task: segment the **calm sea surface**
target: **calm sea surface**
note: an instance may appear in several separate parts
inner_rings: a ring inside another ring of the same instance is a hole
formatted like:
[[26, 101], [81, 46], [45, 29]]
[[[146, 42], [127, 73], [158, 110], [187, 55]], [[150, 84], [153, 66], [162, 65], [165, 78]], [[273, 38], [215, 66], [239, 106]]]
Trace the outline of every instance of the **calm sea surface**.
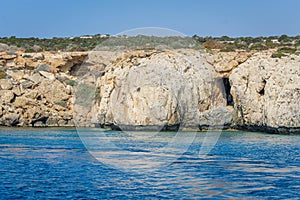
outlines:
[[[201, 198], [212, 199], [300, 199], [300, 135], [273, 135], [260, 133], [238, 132], [222, 132], [216, 143], [212, 142], [211, 151], [204, 156], [199, 156], [199, 151], [205, 139], [205, 133], [198, 133], [193, 136], [192, 144], [184, 145], [191, 140], [182, 141], [185, 152], [176, 152], [169, 150], [176, 146], [170, 146], [162, 151], [154, 151], [168, 145], [177, 133], [160, 133], [153, 136], [153, 133], [138, 133], [138, 137], [117, 137], [118, 132], [108, 131], [104, 133], [111, 136], [110, 142], [114, 143], [119, 150], [107, 147], [96, 150], [91, 147], [96, 143], [87, 148], [87, 138], [94, 142], [96, 130], [86, 130], [86, 138], [81, 138], [85, 131], [78, 134], [76, 130], [66, 129], [0, 129], [0, 199], [138, 199], [197, 199]], [[168, 161], [162, 165], [155, 165], [155, 160], [149, 160], [152, 170], [145, 170], [145, 163], [153, 155], [161, 161]], [[132, 157], [128, 157], [128, 163], [126, 152], [136, 155], [136, 165], [132, 165]], [[98, 145], [107, 138], [97, 138]]]

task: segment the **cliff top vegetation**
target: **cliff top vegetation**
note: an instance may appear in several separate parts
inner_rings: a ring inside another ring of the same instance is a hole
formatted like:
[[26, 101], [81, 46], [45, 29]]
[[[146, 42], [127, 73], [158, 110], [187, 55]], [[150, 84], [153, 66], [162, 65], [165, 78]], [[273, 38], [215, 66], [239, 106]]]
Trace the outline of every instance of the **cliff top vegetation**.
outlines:
[[207, 50], [211, 50], [215, 49], [223, 52], [240, 51], [247, 51], [256, 50], [258, 51], [270, 49], [277, 49], [277, 55], [279, 57], [288, 53], [298, 53], [300, 46], [300, 36], [287, 36], [287, 35], [263, 37], [242, 37], [232, 38], [227, 36], [217, 37], [203, 37], [195, 35], [191, 37], [182, 37], [174, 36], [166, 37], [146, 36], [142, 35], [127, 37], [129, 36], [113, 36], [97, 34], [98, 35], [88, 36], [72, 37], [62, 38], [56, 37], [48, 39], [44, 38], [18, 38], [14, 36], [0, 38], [0, 51], [12, 51], [21, 50], [26, 52], [57, 51], [66, 51], [70, 52], [75, 51], [89, 51], [94, 49], [97, 47], [116, 48], [116, 47], [120, 48], [155, 49], [167, 48], [171, 49], [186, 48], [202, 48]]

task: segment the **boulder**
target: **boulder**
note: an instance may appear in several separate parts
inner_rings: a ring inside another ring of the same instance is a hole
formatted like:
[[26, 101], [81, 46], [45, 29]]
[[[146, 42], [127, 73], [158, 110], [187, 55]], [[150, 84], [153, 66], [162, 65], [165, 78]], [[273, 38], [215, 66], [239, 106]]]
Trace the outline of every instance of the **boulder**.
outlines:
[[22, 96], [20, 97], [16, 97], [13, 105], [18, 108], [23, 108], [23, 109], [34, 106], [36, 105], [36, 101], [30, 98], [27, 98]]
[[58, 123], [59, 119], [55, 116], [51, 116], [47, 119], [46, 124], [46, 126], [53, 127], [57, 127], [58, 125]]
[[48, 118], [49, 118], [49, 114], [46, 111], [45, 107], [43, 106], [32, 106], [25, 110], [24, 117], [28, 119], [29, 123], [35, 126], [37, 122], [41, 122], [41, 123], [45, 124]]
[[69, 53], [65, 53], [49, 54], [45, 54], [45, 57], [44, 62], [57, 69], [57, 71], [66, 72], [64, 73], [69, 73], [74, 65], [79, 65], [84, 61], [88, 54], [89, 53], [81, 52], [71, 52]]
[[13, 59], [17, 57], [17, 55], [13, 53], [1, 52], [0, 53], [0, 60], [9, 60]]
[[221, 128], [221, 129], [226, 127], [227, 128], [231, 125], [232, 121], [232, 114], [233, 110], [232, 108], [224, 107], [217, 107], [217, 108], [205, 111], [200, 114], [199, 121], [199, 125], [201, 129], [206, 128], [212, 128], [217, 127]]
[[41, 71], [50, 72], [54, 72], [55, 70], [55, 68], [47, 64], [42, 64], [38, 65], [38, 66], [35, 71], [40, 72]]
[[0, 79], [0, 89], [5, 90], [11, 90], [13, 87], [12, 82], [11, 84], [10, 80], [6, 79]]
[[45, 78], [38, 73], [35, 73], [31, 75], [26, 74], [24, 77], [24, 78], [33, 82], [36, 84], [39, 84], [42, 80], [43, 79]]
[[10, 90], [0, 90], [0, 103], [3, 104], [7, 104], [12, 102], [14, 98], [15, 97], [13, 92]]
[[14, 60], [6, 60], [6, 62], [5, 66], [10, 69], [11, 68], [16, 68], [17, 65], [16, 64]]
[[34, 82], [27, 80], [22, 79], [19, 83], [20, 83], [21, 90], [23, 91], [27, 89], [33, 89], [31, 88], [35, 85]]
[[5, 115], [0, 119], [0, 123], [1, 125], [10, 126], [14, 126], [18, 125], [19, 121], [20, 115], [15, 113], [9, 113]]
[[55, 80], [55, 75], [52, 73], [51, 73], [44, 71], [39, 71], [40, 74], [46, 78], [50, 79], [51, 80]]
[[217, 73], [218, 72], [220, 77], [228, 77], [233, 69], [234, 69], [240, 64], [246, 61], [252, 54], [252, 52], [218, 52], [213, 54], [207, 55], [207, 61], [214, 66], [214, 67]]
[[44, 79], [43, 79], [39, 85], [39, 86], [36, 87], [36, 89], [40, 95], [44, 97], [47, 101], [53, 104], [53, 103], [68, 100], [70, 97], [70, 95], [68, 95], [68, 91], [63, 83], [59, 82], [58, 80]]
[[0, 43], [0, 52], [4, 52], [9, 50], [9, 46], [6, 44]]
[[19, 85], [15, 85], [12, 90], [12, 91], [16, 96], [20, 96], [24, 93], [21, 89]]
[[33, 89], [28, 91], [23, 95], [23, 97], [31, 99], [36, 99], [39, 95], [39, 91], [35, 90], [37, 89]]
[[24, 76], [25, 75], [24, 71], [18, 70], [7, 70], [6, 73], [8, 75], [14, 80], [16, 81], [20, 81]]
[[32, 56], [33, 60], [44, 60], [44, 54], [42, 53], [36, 53]]

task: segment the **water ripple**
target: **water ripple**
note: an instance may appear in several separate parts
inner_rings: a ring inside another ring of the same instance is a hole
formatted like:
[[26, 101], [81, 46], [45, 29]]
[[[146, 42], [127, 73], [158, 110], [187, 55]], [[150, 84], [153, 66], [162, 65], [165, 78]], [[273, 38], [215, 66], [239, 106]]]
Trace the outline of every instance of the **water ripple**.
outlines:
[[[0, 199], [197, 199], [201, 198], [212, 199], [295, 199], [299, 198], [300, 180], [300, 136], [274, 135], [239, 132], [223, 132], [217, 144], [205, 158], [198, 158], [198, 152], [204, 135], [199, 133], [197, 137], [186, 153], [172, 163], [149, 173], [137, 173], [133, 171], [126, 173], [110, 167], [94, 159], [84, 147], [75, 130], [55, 129], [36, 129], [22, 130], [6, 129], [0, 131]], [[149, 137], [142, 133], [136, 144], [128, 143], [119, 144], [137, 156], [145, 156], [152, 153], [151, 149], [163, 146], [166, 138], [162, 141], [156, 140], [154, 144], [148, 145]], [[107, 153], [120, 158], [125, 155], [121, 152], [113, 152], [106, 148]], [[164, 158], [175, 155], [157, 153], [152, 155]], [[136, 165], [136, 171], [142, 170], [143, 165]]]

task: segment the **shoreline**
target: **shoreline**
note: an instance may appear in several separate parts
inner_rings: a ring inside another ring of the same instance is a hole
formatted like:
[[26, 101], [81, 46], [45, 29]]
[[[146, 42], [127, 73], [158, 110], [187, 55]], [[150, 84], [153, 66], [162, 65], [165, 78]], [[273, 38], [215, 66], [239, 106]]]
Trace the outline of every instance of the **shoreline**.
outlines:
[[[259, 133], [275, 135], [296, 135], [300, 134], [300, 127], [289, 129], [285, 127], [276, 128], [268, 127], [267, 131], [264, 130], [267, 130], [261, 127], [253, 127], [253, 125], [250, 129], [239, 127], [241, 128], [235, 128], [233, 127], [221, 129], [197, 129], [199, 130], [191, 129], [186, 129], [179, 131], [182, 132], [199, 132], [199, 133], [219, 131], [220, 132], [240, 132]], [[87, 127], [65, 126], [22, 126], [0, 126], [0, 130], [54, 130], [75, 130], [79, 129], [94, 130], [115, 131], [119, 131], [144, 132], [157, 132], [158, 130], [152, 129], [154, 130], [149, 130], [139, 128], [134, 130], [133, 129], [129, 130], [114, 129], [110, 128], [91, 127]], [[162, 129], [158, 132], [180, 132], [177, 130], [170, 130]], [[282, 132], [283, 129], [287, 131]]]

